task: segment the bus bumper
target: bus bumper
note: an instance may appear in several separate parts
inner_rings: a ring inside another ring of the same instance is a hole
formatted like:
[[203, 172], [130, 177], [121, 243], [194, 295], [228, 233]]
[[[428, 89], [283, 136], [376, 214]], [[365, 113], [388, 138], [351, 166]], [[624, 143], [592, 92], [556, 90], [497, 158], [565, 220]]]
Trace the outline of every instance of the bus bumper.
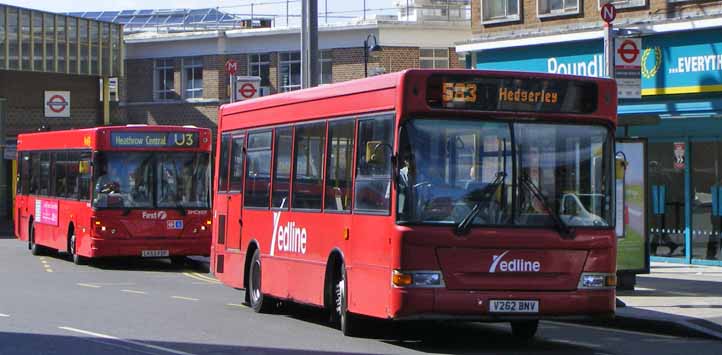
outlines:
[[126, 256], [143, 256], [143, 251], [168, 251], [168, 256], [189, 256], [193, 255], [206, 256], [210, 255], [211, 236], [207, 237], [169, 238], [144, 238], [122, 239], [107, 239], [85, 238], [86, 243], [83, 243], [79, 249], [80, 255], [92, 258], [97, 257]]
[[[555, 291], [532, 292], [520, 291], [451, 291], [440, 289], [418, 289], [392, 289], [392, 304], [390, 318], [398, 320], [425, 319], [449, 319], [487, 321], [504, 321], [520, 319], [570, 319], [609, 318], [613, 317], [616, 307], [616, 293], [614, 289], [595, 290]], [[495, 313], [490, 311], [490, 304], [492, 300], [511, 300], [538, 301], [538, 313]]]

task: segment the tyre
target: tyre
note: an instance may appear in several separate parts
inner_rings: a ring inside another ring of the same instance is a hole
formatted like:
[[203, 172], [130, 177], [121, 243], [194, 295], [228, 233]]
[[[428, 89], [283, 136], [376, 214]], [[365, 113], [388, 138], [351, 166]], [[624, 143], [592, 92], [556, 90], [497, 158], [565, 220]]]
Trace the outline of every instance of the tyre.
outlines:
[[515, 337], [524, 340], [531, 340], [535, 335], [537, 331], [539, 322], [538, 320], [527, 320], [523, 321], [511, 321], [512, 335]]
[[186, 262], [187, 258], [184, 256], [170, 256], [170, 260], [172, 265], [177, 266], [184, 266]]
[[338, 326], [345, 336], [358, 336], [360, 333], [360, 326], [359, 321], [355, 315], [348, 311], [348, 287], [347, 276], [344, 263], [342, 263], [336, 279], [334, 283], [335, 307], [336, 314], [334, 318], [338, 321]]
[[41, 255], [42, 255], [42, 251], [43, 251], [41, 246], [35, 243], [35, 227], [33, 223], [30, 228], [29, 243], [29, 248], [31, 252], [31, 254], [36, 256]]
[[260, 250], [256, 249], [251, 259], [249, 274], [248, 289], [250, 301], [250, 305], [253, 310], [258, 313], [269, 313], [273, 310], [274, 301], [271, 297], [263, 294], [261, 283], [261, 275], [262, 271], [260, 255]]
[[71, 256], [73, 263], [77, 265], [85, 265], [86, 261], [84, 257], [80, 256], [77, 252], [76, 243], [76, 238], [74, 234], [70, 236], [68, 250]]

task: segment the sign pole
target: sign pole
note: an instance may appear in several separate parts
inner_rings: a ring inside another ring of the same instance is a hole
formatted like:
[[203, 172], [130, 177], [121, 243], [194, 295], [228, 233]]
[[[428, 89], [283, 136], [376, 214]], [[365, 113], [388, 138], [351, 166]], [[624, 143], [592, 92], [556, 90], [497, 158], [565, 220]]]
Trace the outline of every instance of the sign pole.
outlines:
[[233, 75], [229, 75], [229, 82], [230, 98], [230, 102], [233, 103], [235, 98], [235, 91], [236, 93], [235, 86], [235, 82], [233, 79]]
[[605, 23], [604, 38], [604, 53], [605, 67], [606, 77], [611, 78], [615, 78], [614, 65], [614, 42], [613, 25], [610, 21], [610, 23]]
[[110, 83], [109, 82], [109, 78], [107, 75], [103, 77], [103, 89], [102, 93], [103, 97], [103, 124], [106, 126], [110, 125], [110, 105], [109, 100], [110, 102], [109, 87]]

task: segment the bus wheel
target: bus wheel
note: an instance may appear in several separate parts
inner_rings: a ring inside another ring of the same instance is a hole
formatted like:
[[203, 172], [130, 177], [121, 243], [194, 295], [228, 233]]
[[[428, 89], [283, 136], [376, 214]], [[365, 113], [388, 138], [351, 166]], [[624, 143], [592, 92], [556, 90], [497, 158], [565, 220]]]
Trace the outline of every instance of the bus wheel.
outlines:
[[537, 331], [539, 320], [526, 320], [524, 321], [511, 321], [512, 335], [515, 337], [525, 340], [531, 340], [534, 336]]
[[250, 264], [249, 281], [249, 286], [246, 292], [250, 292], [250, 305], [253, 310], [258, 313], [269, 313], [272, 309], [274, 303], [270, 296], [266, 296], [262, 293], [261, 284], [261, 270], [260, 249], [256, 249], [254, 253]]
[[76, 244], [76, 237], [73, 233], [70, 238], [69, 245], [69, 249], [68, 249], [71, 255], [73, 263], [77, 265], [84, 265], [85, 263], [85, 258], [81, 256], [77, 253]]
[[36, 244], [35, 241], [35, 227], [33, 223], [30, 228], [29, 243], [29, 248], [31, 252], [32, 255], [36, 255], [37, 256], [42, 254], [42, 247]]
[[346, 272], [344, 264], [342, 262], [335, 285], [335, 303], [336, 319], [338, 319], [338, 324], [342, 333], [346, 336], [355, 336], [359, 334], [359, 321], [352, 313], [348, 311], [348, 285]]

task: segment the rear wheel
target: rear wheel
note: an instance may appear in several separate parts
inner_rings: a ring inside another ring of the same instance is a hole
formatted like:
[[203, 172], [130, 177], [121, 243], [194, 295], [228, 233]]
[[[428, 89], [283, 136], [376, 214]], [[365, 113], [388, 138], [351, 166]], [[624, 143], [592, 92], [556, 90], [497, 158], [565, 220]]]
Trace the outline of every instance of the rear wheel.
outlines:
[[76, 237], [73, 233], [70, 237], [69, 246], [69, 252], [72, 258], [73, 263], [77, 265], [82, 265], [86, 264], [86, 262], [85, 258], [81, 256], [77, 253], [76, 241]]
[[261, 267], [260, 250], [256, 249], [251, 259], [249, 274], [249, 286], [247, 290], [249, 294], [251, 308], [258, 313], [269, 313], [273, 307], [273, 302], [272, 298], [263, 294], [261, 286], [261, 274], [262, 270]]
[[512, 321], [511, 323], [512, 333], [514, 337], [525, 340], [531, 340], [535, 335], [537, 331], [539, 320], [526, 320], [524, 321]]

